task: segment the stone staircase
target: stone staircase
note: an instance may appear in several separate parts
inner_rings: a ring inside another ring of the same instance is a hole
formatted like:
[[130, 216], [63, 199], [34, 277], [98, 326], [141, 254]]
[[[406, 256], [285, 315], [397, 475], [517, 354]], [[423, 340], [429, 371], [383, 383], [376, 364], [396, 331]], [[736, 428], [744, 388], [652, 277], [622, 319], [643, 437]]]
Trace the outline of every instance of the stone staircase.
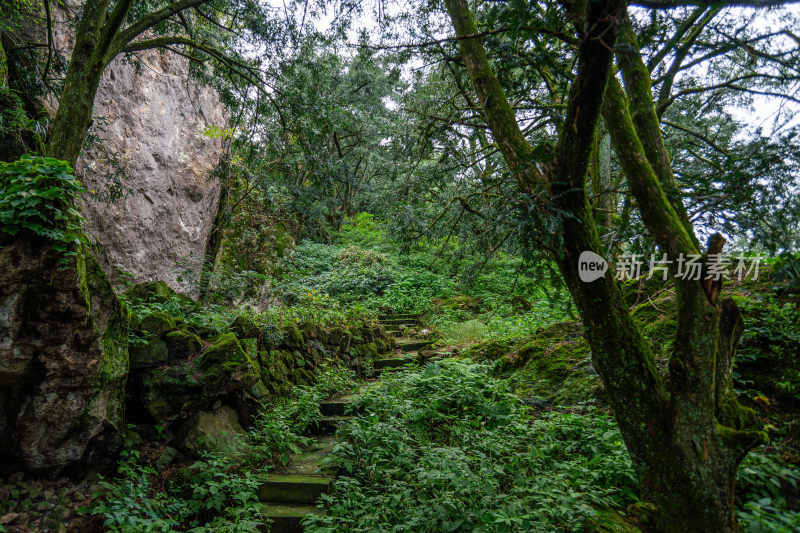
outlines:
[[395, 314], [381, 317], [381, 323], [386, 331], [396, 338], [395, 353], [390, 357], [377, 359], [372, 362], [376, 373], [385, 370], [399, 368], [411, 363], [424, 363], [424, 358], [419, 352], [433, 342], [416, 338], [412, 332], [421, 326], [417, 315], [409, 314]]
[[328, 455], [335, 445], [334, 435], [338, 426], [354, 414], [348, 406], [365, 390], [380, 384], [379, 374], [400, 369], [409, 364], [423, 364], [437, 355], [431, 354], [420, 355], [420, 350], [430, 345], [431, 341], [420, 340], [409, 334], [421, 324], [415, 314], [381, 316], [381, 322], [385, 329], [397, 339], [394, 352], [383, 357], [373, 360], [373, 375], [361, 390], [337, 396], [321, 404], [320, 409], [323, 419], [314, 427], [310, 428], [309, 433], [316, 438], [315, 443], [298, 454], [291, 456], [289, 463], [263, 479], [258, 491], [259, 498], [264, 505], [262, 512], [271, 522], [268, 531], [275, 533], [292, 533], [304, 531], [300, 522], [306, 515], [319, 513], [316, 504], [318, 498], [328, 490], [337, 472], [321, 468], [321, 461]]

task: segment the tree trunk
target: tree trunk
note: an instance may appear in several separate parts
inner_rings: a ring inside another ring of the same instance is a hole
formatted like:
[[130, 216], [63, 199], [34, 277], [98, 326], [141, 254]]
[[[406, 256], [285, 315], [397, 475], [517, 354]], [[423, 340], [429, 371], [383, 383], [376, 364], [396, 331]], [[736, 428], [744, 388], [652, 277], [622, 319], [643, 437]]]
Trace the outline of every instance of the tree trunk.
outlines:
[[6, 93], [8, 90], [8, 85], [9, 79], [8, 73], [7, 58], [4, 47], [2, 41], [2, 32], [0, 32], [0, 93]]
[[75, 45], [70, 60], [58, 109], [53, 123], [47, 148], [47, 155], [67, 161], [74, 166], [80, 154], [85, 137], [91, 124], [95, 97], [103, 71], [106, 65], [101, 52], [97, 50], [95, 32], [85, 14], [78, 28]]
[[[642, 499], [655, 503], [654, 530], [666, 532], [732, 532], [738, 530], [733, 506], [735, 473], [746, 452], [746, 447], [739, 447], [726, 439], [726, 432], [715, 421], [715, 405], [685, 399], [668, 394], [652, 362], [652, 354], [631, 317], [619, 287], [613, 280], [602, 278], [587, 285], [578, 278], [578, 257], [581, 251], [597, 249], [599, 244], [583, 224], [568, 221], [565, 225], [565, 255], [557, 260], [571, 294], [577, 304], [592, 351], [593, 362], [605, 385], [611, 405], [637, 473]], [[717, 342], [710, 341], [702, 346], [711, 356], [716, 350]], [[714, 310], [704, 318], [713, 320]], [[641, 372], [641, 367], [649, 367], [651, 372]]]
[[580, 191], [570, 192], [553, 187], [559, 206], [579, 216], [564, 221], [562, 227], [564, 238], [563, 254], [555, 258], [580, 313], [593, 356], [593, 362], [605, 385], [611, 405], [637, 473], [642, 499], [655, 504], [652, 527], [662, 532], [738, 532], [734, 506], [734, 481], [739, 464], [758, 437], [754, 432], [739, 431], [746, 423], [746, 415], [736, 401], [733, 393], [731, 372], [734, 347], [743, 328], [736, 304], [728, 300], [720, 306], [711, 305], [702, 290], [691, 287], [683, 290], [684, 297], [693, 297], [694, 317], [680, 316], [676, 351], [692, 352], [694, 365], [710, 361], [711, 368], [680, 369], [675, 361], [684, 360], [676, 356], [672, 357], [669, 387], [664, 384], [653, 363], [653, 356], [632, 318], [618, 284], [610, 275], [587, 284], [579, 279], [578, 258], [583, 250], [599, 250], [600, 246], [589, 207]]
[[[678, 281], [678, 323], [675, 350], [670, 359], [669, 383], [665, 383], [655, 365], [655, 358], [634, 322], [620, 288], [611, 273], [589, 283], [579, 279], [579, 258], [585, 250], [599, 254], [602, 248], [586, 192], [586, 178], [601, 107], [615, 148], [645, 224], [654, 240], [673, 261], [681, 254], [699, 254], [699, 247], [679, 197], [673, 194], [674, 181], [655, 117], [648, 80], [639, 79], [636, 57], [627, 57], [629, 89], [638, 113], [646, 115], [633, 122], [624, 90], [610, 73], [618, 22], [625, 19], [624, 5], [614, 0], [575, 3], [586, 11], [572, 13], [579, 35], [578, 63], [555, 160], [548, 166], [531, 161], [532, 148], [523, 135], [502, 88], [491, 69], [466, 0], [447, 0], [447, 9], [459, 40], [461, 55], [484, 112], [485, 119], [510, 169], [515, 173], [522, 195], [550, 194], [541, 204], [547, 215], [548, 200], [559, 214], [560, 246], [552, 253], [581, 314], [594, 363], [605, 385], [611, 405], [637, 473], [643, 500], [656, 504], [648, 526], [662, 532], [733, 532], [738, 530], [733, 504], [735, 475], [741, 459], [764, 434], [745, 430], [748, 414], [734, 399], [731, 372], [734, 350], [742, 324], [734, 304], [719, 302], [720, 283], [695, 280]], [[721, 251], [721, 237], [710, 242], [709, 253]], [[610, 85], [604, 97], [601, 87]]]

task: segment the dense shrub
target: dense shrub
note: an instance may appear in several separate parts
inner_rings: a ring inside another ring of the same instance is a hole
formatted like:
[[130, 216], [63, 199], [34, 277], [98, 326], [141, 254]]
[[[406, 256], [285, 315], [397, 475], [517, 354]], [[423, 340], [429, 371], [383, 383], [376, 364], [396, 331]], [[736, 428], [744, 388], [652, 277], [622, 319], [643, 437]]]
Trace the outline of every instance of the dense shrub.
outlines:
[[16, 161], [8, 163], [0, 162], [0, 234], [14, 236], [21, 232], [26, 232], [51, 241], [56, 249], [66, 254], [74, 254], [74, 246], [89, 243], [81, 228], [82, 218], [76, 206], [79, 198], [87, 191], [75, 176], [69, 164], [57, 159], [26, 155]]

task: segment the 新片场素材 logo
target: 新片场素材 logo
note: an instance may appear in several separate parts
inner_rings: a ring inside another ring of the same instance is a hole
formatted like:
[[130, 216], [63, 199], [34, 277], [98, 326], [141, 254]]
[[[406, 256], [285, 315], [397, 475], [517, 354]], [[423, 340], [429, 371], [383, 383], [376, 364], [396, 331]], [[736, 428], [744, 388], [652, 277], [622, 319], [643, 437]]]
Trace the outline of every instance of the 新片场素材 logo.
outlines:
[[[670, 258], [665, 253], [651, 254], [648, 262], [642, 254], [623, 254], [616, 257], [611, 266], [615, 272], [614, 278], [619, 281], [635, 279], [645, 275], [647, 280], [657, 275], [665, 282], [669, 276], [683, 280], [705, 280], [736, 279], [740, 281], [747, 278], [757, 280], [759, 275], [759, 267], [762, 258], [760, 254], [748, 255], [740, 254], [734, 257], [730, 257], [724, 254], [710, 254], [706, 256], [699, 254], [679, 254], [674, 258]], [[596, 253], [589, 251], [583, 251], [578, 258], [578, 271], [580, 280], [588, 283], [604, 277], [609, 268], [608, 261]]]

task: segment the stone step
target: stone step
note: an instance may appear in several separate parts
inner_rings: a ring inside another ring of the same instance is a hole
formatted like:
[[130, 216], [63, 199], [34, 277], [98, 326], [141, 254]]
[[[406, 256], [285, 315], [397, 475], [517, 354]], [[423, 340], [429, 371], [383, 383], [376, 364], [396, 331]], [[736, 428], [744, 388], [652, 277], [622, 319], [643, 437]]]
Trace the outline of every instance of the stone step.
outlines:
[[433, 344], [433, 341], [413, 340], [409, 341], [402, 341], [396, 343], [395, 347], [405, 352], [410, 352], [417, 351], [429, 345]]
[[288, 464], [279, 468], [274, 474], [324, 475], [335, 476], [337, 468], [333, 467], [322, 467], [321, 464], [325, 457], [329, 455], [335, 446], [336, 440], [333, 435], [319, 437], [315, 439], [314, 443], [303, 449], [300, 453], [292, 454]]
[[305, 504], [266, 504], [261, 509], [262, 513], [270, 522], [268, 526], [261, 528], [261, 531], [272, 533], [295, 533], [302, 532], [303, 528], [301, 522], [304, 517], [310, 514], [321, 514], [321, 511], [313, 505]]
[[385, 320], [400, 319], [411, 319], [415, 320], [419, 318], [419, 314], [411, 313], [396, 313], [394, 314], [386, 314], [379, 317], [381, 321]]
[[372, 361], [374, 370], [381, 370], [389, 368], [396, 368], [401, 367], [407, 364], [416, 362], [416, 359], [413, 357], [390, 357], [388, 358], [376, 359]]
[[328, 491], [333, 478], [325, 476], [294, 474], [277, 474], [268, 476], [263, 480], [258, 489], [258, 495], [261, 502], [278, 503], [297, 503], [314, 504], [322, 494]]
[[345, 416], [348, 406], [352, 404], [355, 396], [347, 396], [341, 398], [325, 401], [320, 404], [320, 410], [322, 415], [327, 417], [334, 416]]
[[330, 435], [334, 434], [340, 425], [344, 422], [353, 418], [352, 416], [328, 416], [314, 424], [312, 424], [308, 429], [308, 433], [313, 436]]
[[403, 332], [399, 330], [395, 331], [388, 332], [391, 336], [396, 338], [400, 338], [403, 336]]

